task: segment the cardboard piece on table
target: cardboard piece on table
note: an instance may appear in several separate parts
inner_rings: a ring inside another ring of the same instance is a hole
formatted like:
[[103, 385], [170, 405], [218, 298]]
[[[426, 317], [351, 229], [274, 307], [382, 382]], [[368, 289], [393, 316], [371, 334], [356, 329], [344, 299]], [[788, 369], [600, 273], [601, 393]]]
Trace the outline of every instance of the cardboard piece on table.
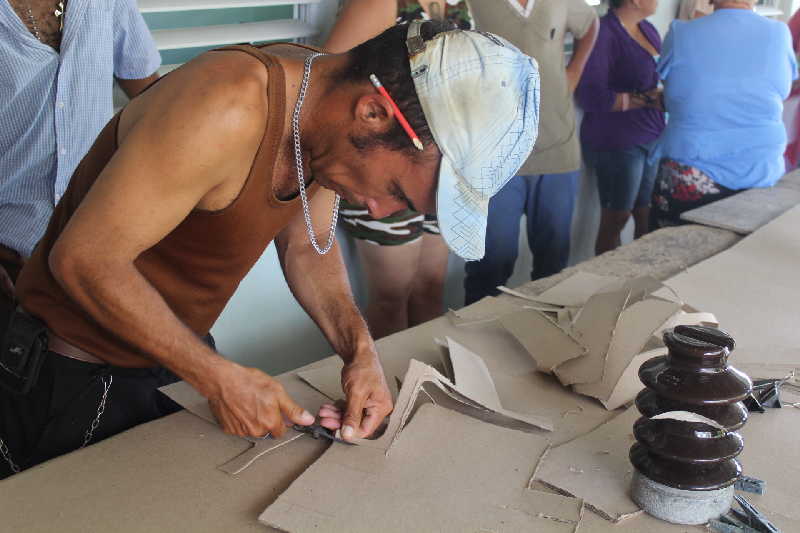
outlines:
[[631, 408], [589, 433], [560, 446], [552, 448], [543, 456], [533, 478], [562, 493], [583, 499], [586, 506], [594, 510], [607, 519], [616, 522], [629, 518], [641, 512], [639, 508], [629, 497], [629, 489], [633, 468], [628, 458], [629, 449], [634, 441], [632, 426], [640, 416], [636, 408]]
[[549, 304], [539, 301], [537, 296], [535, 296], [503, 286], [498, 286], [497, 289], [502, 292], [508, 295], [527, 300], [526, 307], [539, 310], [539, 311], [556, 312], [564, 306]]
[[621, 313], [624, 309], [629, 297], [629, 291], [621, 289], [610, 292], [603, 292], [592, 295], [579, 313], [572, 327], [572, 333], [579, 342], [587, 348], [587, 354], [583, 357], [576, 358], [561, 364], [555, 369], [555, 373], [561, 383], [567, 385], [596, 382], [601, 380], [606, 356]]
[[[285, 433], [280, 439], [269, 438], [265, 439], [246, 437], [241, 438], [251, 443], [251, 447], [238, 456], [220, 466], [219, 469], [231, 475], [235, 475], [241, 472], [261, 456], [286, 444], [304, 435], [304, 434], [288, 427]], [[204, 397], [185, 381], [181, 381], [159, 388], [159, 390], [188, 411], [218, 427], [219, 425], [210, 408], [207, 399]]]
[[341, 384], [341, 372], [343, 368], [343, 362], [338, 357], [334, 361], [328, 364], [311, 369], [301, 371], [296, 374], [300, 379], [313, 388], [326, 396], [332, 401], [345, 400], [345, 396]]
[[592, 295], [610, 286], [616, 286], [622, 280], [614, 277], [598, 275], [579, 271], [568, 278], [533, 298], [536, 301], [552, 305], [571, 307], [582, 307]]
[[637, 358], [655, 331], [680, 310], [681, 304], [656, 298], [650, 298], [633, 304], [623, 311], [611, 341], [606, 359], [602, 380], [596, 383], [576, 384], [573, 389], [579, 393], [594, 397], [605, 402], [613, 399], [613, 403], [617, 403], [619, 394], [614, 395], [615, 390], [621, 389], [627, 391], [635, 387], [640, 387], [636, 373], [638, 371]]
[[449, 337], [447, 339], [450, 364], [453, 374], [456, 389], [470, 399], [488, 409], [511, 418], [527, 422], [532, 425], [545, 429], [552, 430], [553, 426], [550, 420], [543, 417], [511, 411], [503, 407], [494, 382], [483, 359]]
[[538, 458], [547, 445], [544, 439], [535, 435], [496, 427], [429, 403], [419, 408], [388, 456], [380, 448], [365, 446], [352, 447], [334, 445], [299, 477], [259, 518], [262, 523], [277, 529], [294, 533], [325, 531], [372, 532], [377, 528], [388, 531], [527, 531], [545, 533], [573, 533], [580, 518], [580, 500], [526, 490], [526, 483]]
[[457, 310], [449, 309], [447, 315], [453, 325], [457, 327], [464, 327], [496, 321], [500, 316], [518, 311], [522, 309], [521, 303], [509, 298], [499, 298], [490, 296], [484, 298], [472, 305]]
[[503, 316], [500, 321], [503, 325], [520, 343], [531, 355], [536, 362], [539, 370], [545, 373], [552, 373], [555, 368], [566, 361], [587, 354], [586, 348], [573, 338], [565, 331], [539, 311], [531, 310], [524, 310], [519, 312]]

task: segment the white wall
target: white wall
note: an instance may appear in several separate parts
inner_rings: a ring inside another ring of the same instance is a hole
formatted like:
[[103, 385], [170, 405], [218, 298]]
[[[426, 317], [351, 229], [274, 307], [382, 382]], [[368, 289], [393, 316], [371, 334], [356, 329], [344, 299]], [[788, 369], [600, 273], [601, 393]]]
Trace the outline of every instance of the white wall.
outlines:
[[[261, 368], [268, 372], [276, 373], [288, 370], [331, 354], [331, 349], [314, 324], [294, 300], [284, 281], [274, 249], [270, 247], [242, 283], [212, 331], [217, 341], [220, 352], [237, 361]], [[573, 264], [592, 257], [599, 218], [599, 203], [593, 177], [585, 171], [582, 181], [573, 222], [573, 238], [570, 261]], [[463, 261], [451, 255], [445, 293], [445, 306], [455, 308], [463, 306]], [[356, 298], [361, 305], [366, 301], [366, 288], [360, 281], [360, 273], [352, 244], [346, 237], [340, 240]], [[520, 234], [520, 257], [509, 286], [517, 286], [529, 280], [533, 259], [527, 248], [527, 239], [523, 219]], [[677, 12], [679, 0], [660, 0], [658, 11], [651, 20], [663, 35]], [[630, 240], [632, 231], [629, 227], [623, 235], [625, 241]]]

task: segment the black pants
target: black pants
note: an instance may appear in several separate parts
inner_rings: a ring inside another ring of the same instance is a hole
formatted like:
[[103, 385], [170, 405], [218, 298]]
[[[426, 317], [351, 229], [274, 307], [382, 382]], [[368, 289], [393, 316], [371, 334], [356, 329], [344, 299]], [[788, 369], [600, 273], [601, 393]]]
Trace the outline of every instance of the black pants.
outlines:
[[[43, 364], [37, 384], [25, 396], [15, 395], [0, 389], [0, 437], [6, 445], [11, 459], [21, 470], [83, 446], [87, 432], [96, 418], [106, 384], [111, 380], [103, 413], [89, 443], [96, 442], [140, 424], [178, 411], [182, 408], [156, 389], [177, 381], [177, 376], [164, 368], [146, 369], [132, 369], [87, 363], [49, 352]], [[0, 456], [0, 480], [14, 473], [8, 461]]]

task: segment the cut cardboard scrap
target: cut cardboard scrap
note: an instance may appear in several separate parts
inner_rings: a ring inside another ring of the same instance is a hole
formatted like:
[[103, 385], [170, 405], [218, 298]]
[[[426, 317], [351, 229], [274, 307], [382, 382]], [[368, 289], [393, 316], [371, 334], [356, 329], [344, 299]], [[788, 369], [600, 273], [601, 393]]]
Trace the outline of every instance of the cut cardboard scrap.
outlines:
[[568, 278], [540, 294], [531, 298], [538, 302], [553, 305], [569, 307], [580, 307], [585, 305], [590, 296], [609, 287], [614, 287], [622, 283], [618, 277], [602, 276], [582, 271], [578, 271]]
[[658, 420], [667, 419], [681, 422], [698, 423], [705, 424], [719, 430], [726, 431], [725, 427], [714, 420], [699, 414], [687, 411], [668, 411], [649, 418], [652, 420]]
[[326, 531], [371, 532], [376, 530], [387, 531], [526, 531], [545, 533], [573, 533], [580, 518], [581, 502], [577, 499], [526, 490], [526, 483], [540, 454], [547, 446], [546, 440], [539, 436], [497, 427], [429, 403], [419, 408], [388, 456], [378, 447], [360, 446], [356, 447], [332, 446], [289, 487], [259, 518], [262, 523], [280, 530], [295, 533]]
[[464, 327], [496, 321], [501, 316], [505, 314], [516, 312], [522, 309], [522, 305], [513, 299], [488, 296], [469, 306], [457, 310], [449, 309], [447, 315], [453, 325], [457, 327]]
[[553, 430], [553, 425], [549, 420], [542, 417], [511, 411], [503, 407], [494, 382], [483, 359], [449, 337], [447, 338], [449, 358], [452, 369], [455, 386], [457, 391], [486, 408], [502, 415], [528, 423], [539, 428]]
[[538, 300], [537, 297], [526, 293], [503, 286], [498, 286], [497, 289], [502, 293], [522, 299], [527, 300], [527, 307], [543, 311], [556, 312], [564, 306], [543, 303]]
[[[504, 315], [499, 319], [502, 324], [532, 356], [541, 372], [554, 374], [563, 385], [572, 387], [577, 392], [597, 399], [609, 410], [617, 408], [633, 400], [642, 387], [637, 374], [638, 368], [646, 359], [666, 353], [661, 336], [663, 331], [681, 324], [717, 325], [715, 317], [709, 313], [702, 313], [684, 303], [676, 292], [652, 277], [643, 277], [627, 280], [579, 272], [542, 294], [544, 302], [566, 306], [555, 312], [552, 321], [545, 313], [529, 310]], [[567, 311], [577, 313], [573, 321]]]
[[629, 292], [623, 289], [614, 291], [597, 293], [591, 296], [584, 307], [580, 311], [574, 323], [572, 331], [576, 339], [587, 348], [587, 355], [564, 362], [555, 369], [555, 374], [564, 385], [571, 385], [577, 383], [590, 383], [602, 379], [605, 357], [607, 353], [621, 313], [625, 307], [629, 297]]
[[545, 373], [552, 373], [554, 369], [563, 363], [586, 354], [586, 348], [577, 341], [555, 323], [540, 312], [535, 310], [524, 310], [519, 312], [503, 316], [500, 320], [503, 325], [520, 343], [531, 355], [536, 362], [539, 370]]
[[630, 499], [628, 492], [633, 469], [628, 458], [628, 451], [634, 440], [632, 429], [634, 423], [640, 415], [635, 408], [631, 408], [589, 433], [560, 446], [552, 448], [544, 455], [536, 469], [534, 479], [561, 493], [583, 499], [585, 505], [607, 519], [616, 522], [629, 518], [641, 512], [637, 505]]
[[[681, 304], [654, 298], [635, 303], [624, 310], [621, 315], [610, 344], [601, 381], [595, 383], [577, 384], [573, 387], [576, 392], [597, 398], [609, 409], [614, 409], [626, 401], [619, 396], [634, 396], [642, 386], [636, 376], [641, 352], [656, 330], [680, 310]], [[621, 390], [626, 391], [624, 395], [619, 394]]]

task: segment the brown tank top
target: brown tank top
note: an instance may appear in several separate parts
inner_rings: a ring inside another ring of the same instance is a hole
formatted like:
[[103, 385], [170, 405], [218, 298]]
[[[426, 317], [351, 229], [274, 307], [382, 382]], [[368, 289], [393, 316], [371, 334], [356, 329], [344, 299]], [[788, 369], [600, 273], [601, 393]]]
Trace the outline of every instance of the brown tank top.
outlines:
[[[243, 278], [275, 237], [301, 209], [300, 197], [284, 202], [275, 197], [272, 187], [273, 169], [279, 154], [286, 106], [284, 71], [278, 60], [258, 48], [250, 46], [230, 46], [219, 50], [240, 50], [262, 61], [269, 73], [268, 88], [269, 115], [262, 140], [247, 179], [237, 198], [226, 208], [214, 212], [194, 210], [166, 237], [136, 258], [135, 265], [144, 277], [153, 285], [176, 315], [199, 336], [206, 335]], [[75, 210], [117, 149], [118, 113], [105, 127], [74, 173], [63, 197], [56, 207], [46, 232], [23, 269], [17, 283], [17, 295], [23, 308], [43, 320], [56, 335], [113, 365], [128, 367], [150, 367], [158, 365], [154, 359], [101, 326], [67, 295], [52, 275], [48, 265], [50, 251]], [[308, 193], [316, 192], [317, 184], [311, 184]]]

